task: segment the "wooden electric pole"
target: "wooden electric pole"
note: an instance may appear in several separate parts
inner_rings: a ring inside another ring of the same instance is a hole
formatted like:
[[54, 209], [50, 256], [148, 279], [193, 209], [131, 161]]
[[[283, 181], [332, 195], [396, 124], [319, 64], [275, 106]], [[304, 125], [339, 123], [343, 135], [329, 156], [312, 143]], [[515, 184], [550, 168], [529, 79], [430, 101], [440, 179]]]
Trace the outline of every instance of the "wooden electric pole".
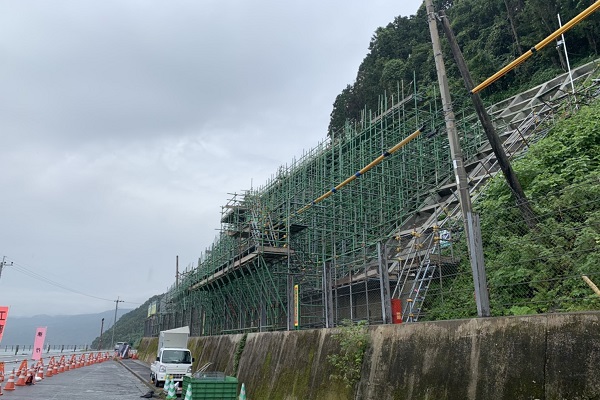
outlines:
[[425, 1], [437, 75], [440, 88], [440, 92], [453, 165], [457, 183], [457, 190], [461, 208], [470, 257], [473, 276], [478, 316], [483, 317], [490, 316], [490, 310], [482, 248], [478, 217], [473, 214], [466, 172], [455, 122], [455, 115], [452, 108], [452, 103], [439, 38], [432, 0]]
[[116, 301], [115, 299], [114, 302], [116, 303], [115, 308], [114, 321], [112, 329], [112, 335], [111, 346], [111, 350], [114, 349], [114, 340], [116, 324], [117, 319], [118, 305], [119, 302], [124, 302], [123, 300], [119, 300], [119, 296]]
[[101, 321], [101, 327], [99, 339], [98, 348], [97, 350], [102, 350], [102, 336], [103, 332], [104, 318], [102, 318]]
[[[530, 205], [528, 200], [525, 195], [518, 179], [511, 165], [493, 125], [490, 117], [478, 93], [471, 93], [471, 98], [477, 114], [482, 125], [487, 138], [508, 184], [516, 199], [516, 203], [521, 212], [525, 222], [529, 228], [535, 227], [535, 214]], [[452, 53], [465, 84], [466, 90], [470, 93], [474, 86], [472, 79], [462, 53], [459, 47], [447, 17], [443, 12], [440, 12], [441, 21], [444, 32], [449, 42]]]
[[8, 263], [4, 260], [6, 260], [6, 256], [3, 256], [2, 261], [0, 263], [0, 276], [1, 278], [2, 271], [4, 266], [9, 265], [13, 265], [13, 262]]

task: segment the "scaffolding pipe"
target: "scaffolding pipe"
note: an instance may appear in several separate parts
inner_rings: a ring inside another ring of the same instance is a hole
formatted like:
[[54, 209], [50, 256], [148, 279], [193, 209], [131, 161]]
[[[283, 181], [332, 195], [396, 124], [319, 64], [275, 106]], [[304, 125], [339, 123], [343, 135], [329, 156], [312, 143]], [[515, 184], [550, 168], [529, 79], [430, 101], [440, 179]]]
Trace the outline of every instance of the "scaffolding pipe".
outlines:
[[561, 27], [541, 41], [525, 53], [504, 67], [471, 90], [471, 93], [474, 94], [479, 92], [524, 62], [536, 52], [544, 48], [548, 44], [567, 31], [597, 10], [600, 6], [600, 0], [597, 1], [579, 14], [563, 26]]
[[371, 169], [381, 163], [385, 158], [390, 156], [421, 134], [425, 127], [421, 127], [404, 139], [385, 152], [353, 175], [349, 177], [339, 184], [313, 201], [312, 203], [306, 205], [299, 210], [298, 210], [297, 214], [304, 212], [312, 206], [324, 200], [357, 178], [363, 175]]

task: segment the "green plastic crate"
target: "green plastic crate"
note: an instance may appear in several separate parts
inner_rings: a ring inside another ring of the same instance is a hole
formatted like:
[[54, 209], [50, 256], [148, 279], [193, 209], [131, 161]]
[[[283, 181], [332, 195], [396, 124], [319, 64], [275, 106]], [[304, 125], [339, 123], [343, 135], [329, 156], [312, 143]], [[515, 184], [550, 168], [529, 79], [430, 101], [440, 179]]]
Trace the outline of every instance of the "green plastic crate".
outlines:
[[237, 378], [229, 376], [219, 376], [213, 377], [209, 376], [204, 378], [193, 378], [184, 376], [182, 390], [182, 398], [184, 398], [187, 390], [188, 385], [192, 385], [192, 400], [204, 400], [208, 399], [215, 400], [236, 400], [237, 396], [238, 382]]

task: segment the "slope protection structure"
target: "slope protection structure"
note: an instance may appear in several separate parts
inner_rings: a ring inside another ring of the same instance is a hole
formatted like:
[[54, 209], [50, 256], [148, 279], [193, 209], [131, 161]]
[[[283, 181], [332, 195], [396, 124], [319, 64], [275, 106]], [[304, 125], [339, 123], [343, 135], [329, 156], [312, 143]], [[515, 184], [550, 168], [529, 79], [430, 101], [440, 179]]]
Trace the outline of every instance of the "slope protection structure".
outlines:
[[[451, 250], [456, 236], [456, 222], [459, 212], [449, 148], [440, 101], [417, 91], [407, 94], [398, 92], [394, 96], [382, 96], [378, 112], [364, 112], [359, 123], [346, 125], [344, 133], [332, 141], [325, 141], [283, 167], [261, 187], [234, 194], [222, 209], [221, 230], [217, 239], [201, 256], [195, 269], [187, 272], [170, 288], [146, 323], [145, 336], [157, 335], [160, 330], [189, 325], [192, 335], [204, 335], [304, 328], [333, 327], [343, 319], [367, 320], [371, 323], [389, 323], [393, 320], [416, 321], [423, 316], [423, 303], [432, 279], [443, 281], [460, 262]], [[578, 96], [568, 92], [569, 74], [564, 74], [545, 84], [493, 106], [490, 111], [508, 154], [516, 157], [545, 132], [555, 113]], [[499, 169], [476, 116], [457, 112], [460, 140], [473, 197]], [[314, 201], [421, 127], [424, 133], [367, 173], [323, 201]], [[576, 83], [587, 81], [598, 63], [590, 63], [572, 71]], [[404, 304], [402, 312], [391, 308], [392, 298]]]
[[[422, 314], [422, 307], [433, 278], [439, 278], [439, 289], [443, 275], [452, 275], [457, 261], [453, 256], [448, 257], [452, 252], [443, 249], [450, 247], [453, 242], [464, 238], [454, 238], [455, 233], [461, 233], [462, 219], [455, 181], [450, 177], [435, 190], [410, 219], [406, 221], [393, 239], [397, 241], [400, 251], [391, 256], [394, 260], [389, 269], [391, 273], [398, 270], [399, 278], [391, 296], [403, 299], [403, 321], [416, 322]], [[529, 147], [544, 136], [553, 124], [557, 115], [587, 102], [599, 94], [599, 80], [595, 77], [598, 73], [599, 63], [595, 61], [575, 69], [569, 74], [562, 74], [542, 84], [496, 104], [488, 109], [507, 155], [511, 159], [522, 156]], [[489, 143], [485, 143], [479, 150], [478, 154], [465, 162], [471, 198], [476, 200], [487, 182], [501, 170]]]

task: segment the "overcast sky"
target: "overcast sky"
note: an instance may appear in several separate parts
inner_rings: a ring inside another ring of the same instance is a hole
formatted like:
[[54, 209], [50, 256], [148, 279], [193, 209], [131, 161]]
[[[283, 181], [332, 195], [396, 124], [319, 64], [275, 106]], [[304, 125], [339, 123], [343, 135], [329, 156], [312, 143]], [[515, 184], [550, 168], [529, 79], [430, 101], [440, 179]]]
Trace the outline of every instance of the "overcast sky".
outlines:
[[118, 307], [135, 308], [155, 294], [164, 293], [174, 282], [176, 255], [182, 270], [194, 264], [218, 233], [221, 208], [234, 193], [264, 184], [277, 169], [325, 139], [333, 101], [346, 85], [353, 83], [374, 31], [400, 15], [415, 15], [421, 0], [307, 0], [301, 1], [249, 0], [140, 0], [62, 1], [0, 0], [0, 254], [15, 264], [5, 266], [0, 279], [0, 305], [11, 306], [9, 315], [19, 316], [94, 313], [114, 308], [117, 297], [126, 301]]

